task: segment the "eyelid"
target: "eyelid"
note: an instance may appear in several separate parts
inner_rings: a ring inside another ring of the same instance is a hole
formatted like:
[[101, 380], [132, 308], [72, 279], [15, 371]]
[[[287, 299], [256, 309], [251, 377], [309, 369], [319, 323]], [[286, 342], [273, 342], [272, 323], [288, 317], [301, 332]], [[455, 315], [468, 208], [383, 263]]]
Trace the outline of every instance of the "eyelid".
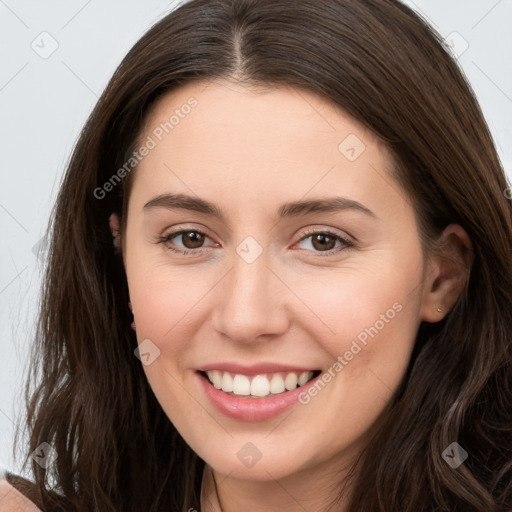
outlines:
[[355, 239], [351, 236], [344, 232], [338, 230], [334, 228], [319, 226], [305, 228], [300, 234], [299, 242], [308, 236], [315, 234], [328, 234], [341, 239], [349, 243], [355, 244]]
[[211, 236], [206, 228], [202, 227], [192, 226], [185, 224], [176, 224], [178, 225], [171, 226], [163, 230], [161, 237], [168, 237], [171, 235], [175, 235], [181, 232], [195, 232], [203, 234], [211, 239], [215, 238]]

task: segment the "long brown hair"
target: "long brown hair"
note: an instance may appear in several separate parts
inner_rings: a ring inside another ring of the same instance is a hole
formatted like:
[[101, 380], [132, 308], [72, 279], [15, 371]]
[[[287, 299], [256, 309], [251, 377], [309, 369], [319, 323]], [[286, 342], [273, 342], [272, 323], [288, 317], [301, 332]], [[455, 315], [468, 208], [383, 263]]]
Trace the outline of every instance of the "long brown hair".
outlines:
[[[473, 240], [474, 262], [466, 289], [444, 321], [434, 324], [421, 323], [409, 368], [382, 427], [360, 457], [349, 512], [506, 511], [512, 510], [512, 209], [505, 195], [507, 183], [487, 126], [473, 92], [437, 34], [413, 11], [395, 0], [193, 0], [178, 7], [148, 31], [122, 61], [91, 114], [76, 144], [52, 215], [50, 247], [37, 339], [33, 348], [31, 380], [27, 385], [29, 454], [46, 441], [59, 455], [46, 471], [32, 460], [35, 481], [46, 510], [102, 511], [183, 511], [199, 507], [199, 490], [203, 463], [185, 443], [157, 402], [134, 351], [137, 341], [131, 329], [126, 278], [120, 257], [114, 253], [108, 219], [113, 211], [122, 216], [128, 193], [125, 180], [100, 198], [97, 191], [122, 167], [133, 148], [150, 105], [163, 94], [191, 81], [230, 78], [246, 84], [299, 87], [318, 93], [367, 126], [386, 143], [396, 163], [394, 173], [413, 202], [425, 244], [433, 245], [434, 236], [450, 223], [459, 223]], [[455, 470], [440, 455], [454, 441], [468, 451], [468, 458]], [[65, 503], [47, 490], [51, 487], [66, 497]]]

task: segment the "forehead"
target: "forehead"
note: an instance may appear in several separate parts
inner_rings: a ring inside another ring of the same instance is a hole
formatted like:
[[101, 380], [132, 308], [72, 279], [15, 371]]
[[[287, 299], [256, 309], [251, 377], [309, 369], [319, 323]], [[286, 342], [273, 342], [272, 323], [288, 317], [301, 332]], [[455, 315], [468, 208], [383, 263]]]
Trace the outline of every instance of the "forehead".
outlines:
[[[229, 130], [236, 137], [235, 141], [252, 141], [255, 147], [260, 140], [268, 144], [275, 137], [274, 143], [277, 145], [283, 140], [278, 138], [293, 135], [297, 141], [308, 139], [314, 142], [316, 138], [331, 135], [337, 137], [345, 132], [372, 139], [368, 142], [375, 144], [379, 142], [376, 136], [359, 122], [346, 114], [342, 108], [325, 98], [311, 91], [287, 86], [255, 86], [222, 80], [209, 82], [194, 82], [178, 88], [162, 96], [151, 108], [146, 117], [143, 134], [153, 133], [159, 139], [171, 133], [175, 136], [192, 124], [197, 134], [203, 135], [212, 128], [218, 128], [221, 132], [210, 132], [210, 138], [215, 138], [218, 144], [223, 133]], [[233, 145], [226, 139], [226, 145], [234, 149]]]
[[154, 195], [166, 189], [176, 188], [210, 198], [219, 194], [226, 196], [226, 186], [243, 193], [245, 200], [249, 201], [264, 193], [269, 200], [287, 195], [292, 199], [327, 193], [349, 196], [357, 201], [375, 193], [376, 187], [380, 188], [380, 201], [390, 200], [384, 189], [392, 188], [391, 193], [404, 195], [397, 183], [391, 178], [392, 158], [384, 145], [376, 135], [329, 100], [309, 91], [288, 87], [252, 87], [220, 80], [220, 82], [195, 82], [171, 91], [160, 98], [149, 111], [139, 138], [139, 146], [151, 139], [152, 148], [138, 165], [135, 182]]

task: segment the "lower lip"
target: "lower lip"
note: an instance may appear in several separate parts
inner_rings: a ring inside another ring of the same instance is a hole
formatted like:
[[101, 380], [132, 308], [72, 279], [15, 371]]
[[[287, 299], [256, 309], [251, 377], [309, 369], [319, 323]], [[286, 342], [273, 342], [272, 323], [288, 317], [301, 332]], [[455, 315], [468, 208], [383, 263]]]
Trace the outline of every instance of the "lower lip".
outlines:
[[298, 402], [298, 396], [303, 392], [307, 391], [308, 387], [315, 383], [318, 377], [311, 380], [305, 385], [297, 388], [291, 391], [286, 391], [280, 394], [267, 398], [249, 398], [242, 396], [234, 396], [226, 393], [216, 388], [204, 377], [200, 373], [196, 373], [207, 396], [218, 410], [225, 415], [234, 419], [250, 422], [263, 421], [278, 416], [290, 408]]

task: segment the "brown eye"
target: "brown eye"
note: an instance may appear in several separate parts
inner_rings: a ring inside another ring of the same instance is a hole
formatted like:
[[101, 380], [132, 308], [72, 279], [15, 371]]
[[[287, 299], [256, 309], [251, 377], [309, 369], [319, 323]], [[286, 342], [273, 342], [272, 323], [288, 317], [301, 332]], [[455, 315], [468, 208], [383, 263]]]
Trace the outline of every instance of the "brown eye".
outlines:
[[316, 234], [312, 236], [312, 244], [314, 248], [320, 251], [329, 250], [334, 249], [336, 241], [334, 237], [325, 234]]
[[[208, 249], [210, 246], [204, 245], [206, 239], [211, 241], [209, 237], [204, 233], [198, 230], [186, 230], [182, 229], [169, 233], [157, 242], [164, 244], [167, 249], [177, 253], [189, 255], [198, 254]], [[213, 244], [214, 246], [218, 246], [218, 244]]]
[[303, 236], [298, 245], [302, 244], [301, 249], [306, 249], [314, 253], [319, 256], [329, 256], [340, 251], [353, 247], [354, 243], [348, 239], [335, 233], [328, 231], [313, 231], [315, 232], [310, 232]]
[[182, 240], [183, 245], [188, 249], [195, 249], [201, 247], [204, 242], [205, 236], [204, 234], [196, 231], [185, 231], [180, 233]]

